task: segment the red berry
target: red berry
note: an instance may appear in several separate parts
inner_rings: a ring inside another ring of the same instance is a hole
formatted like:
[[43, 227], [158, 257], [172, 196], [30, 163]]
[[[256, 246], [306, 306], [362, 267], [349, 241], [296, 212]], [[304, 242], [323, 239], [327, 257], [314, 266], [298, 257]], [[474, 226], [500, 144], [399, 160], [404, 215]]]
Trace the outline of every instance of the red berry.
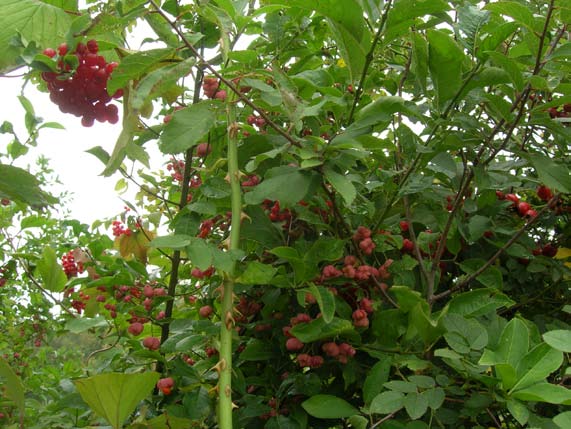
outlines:
[[542, 249], [542, 254], [547, 257], [551, 257], [549, 258], [555, 257], [558, 251], [558, 248], [555, 246], [551, 244], [546, 244]]
[[543, 201], [549, 201], [553, 196], [551, 189], [544, 185], [542, 185], [537, 188], [537, 194], [539, 198]]
[[530, 209], [531, 209], [531, 205], [529, 203], [525, 202], [521, 202], [517, 204], [517, 209], [520, 216], [525, 216]]
[[213, 311], [213, 308], [209, 305], [204, 305], [206, 306], [202, 306], [199, 310], [199, 313], [200, 317], [204, 318], [208, 318], [212, 315]]
[[289, 351], [297, 351], [301, 350], [304, 346], [304, 343], [302, 342], [298, 339], [294, 337], [292, 337], [287, 339], [286, 344], [286, 349]]
[[154, 351], [159, 349], [160, 347], [160, 339], [156, 337], [146, 337], [143, 341], [143, 346], [149, 350]]
[[98, 44], [96, 40], [89, 40], [86, 45], [88, 50], [90, 53], [97, 54], [99, 49]]
[[210, 154], [212, 149], [210, 144], [206, 143], [200, 143], [196, 148], [196, 155], [200, 158], [204, 158], [209, 154]]
[[414, 247], [414, 245], [412, 241], [408, 239], [404, 239], [403, 242], [401, 250], [403, 252], [409, 253], [413, 251]]
[[409, 229], [409, 224], [408, 222], [403, 220], [404, 221], [400, 221], [399, 224], [400, 228], [403, 233], [408, 231]]
[[157, 389], [161, 390], [164, 395], [170, 395], [175, 383], [174, 384], [174, 380], [170, 377], [166, 377], [168, 378], [162, 378], [156, 383]]
[[56, 53], [56, 51], [52, 48], [46, 48], [43, 52], [43, 54], [51, 58], [55, 57]]
[[509, 201], [512, 201], [514, 206], [517, 206], [520, 200], [519, 199], [515, 194], [511, 193], [505, 195], [505, 199]]
[[57, 50], [59, 55], [60, 56], [64, 56], [66, 55], [68, 51], [68, 47], [66, 43], [63, 43], [59, 45]]
[[136, 336], [140, 335], [144, 329], [144, 325], [142, 323], [136, 322], [131, 324], [130, 324], [128, 328], [128, 331], [131, 335]]

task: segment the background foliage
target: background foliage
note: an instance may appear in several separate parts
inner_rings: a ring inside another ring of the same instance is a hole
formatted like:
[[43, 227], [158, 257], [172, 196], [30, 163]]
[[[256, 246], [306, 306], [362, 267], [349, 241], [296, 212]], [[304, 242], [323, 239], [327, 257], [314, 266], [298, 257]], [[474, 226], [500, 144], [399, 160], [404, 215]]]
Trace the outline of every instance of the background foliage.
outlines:
[[[42, 188], [57, 179], [44, 158], [28, 172], [12, 164], [34, 146], [43, 128], [60, 126], [36, 117], [31, 103], [22, 95], [28, 139], [20, 141], [7, 121], [0, 129], [9, 142], [0, 152], [0, 271], [0, 352], [0, 424], [6, 427], [69, 428], [109, 425], [114, 428], [385, 428], [570, 427], [570, 297], [569, 152], [571, 1], [322, 0], [202, 1], [90, 1], [82, 8], [74, 1], [0, 0], [0, 68], [5, 73], [24, 70], [27, 81], [48, 92], [45, 72], [58, 72], [60, 81], [78, 75], [78, 44], [95, 40], [104, 63], [119, 63], [105, 82], [108, 94], [122, 94], [122, 132], [111, 154], [99, 146], [84, 149], [102, 161], [104, 175], [121, 174], [117, 189], [134, 184], [141, 190], [118, 216], [89, 226], [59, 215], [67, 196], [49, 196]], [[151, 30], [139, 50], [126, 46], [127, 33], [144, 21]], [[153, 172], [148, 159], [157, 147], [164, 156], [164, 168]], [[67, 54], [46, 51], [67, 42]]]

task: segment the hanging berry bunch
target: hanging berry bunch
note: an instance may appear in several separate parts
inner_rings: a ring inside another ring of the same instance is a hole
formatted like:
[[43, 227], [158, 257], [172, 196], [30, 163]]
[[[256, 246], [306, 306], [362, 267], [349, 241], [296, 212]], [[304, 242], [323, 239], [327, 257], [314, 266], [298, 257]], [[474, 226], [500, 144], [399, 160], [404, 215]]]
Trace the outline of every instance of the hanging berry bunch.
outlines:
[[71, 54], [76, 56], [78, 61], [75, 70], [65, 58], [68, 54], [68, 48], [65, 43], [59, 46], [57, 51], [51, 48], [44, 49], [43, 54], [55, 60], [57, 65], [57, 72], [42, 72], [42, 78], [47, 82], [50, 98], [60, 109], [64, 113], [70, 113], [82, 118], [82, 125], [88, 127], [92, 126], [96, 120], [102, 122], [117, 123], [119, 119], [117, 105], [110, 103], [114, 99], [120, 98], [123, 94], [121, 89], [111, 96], [107, 93], [107, 82], [111, 74], [118, 64], [113, 62], [108, 64], [104, 57], [98, 54], [99, 48], [96, 40], [89, 40], [86, 44], [78, 43], [75, 49]]

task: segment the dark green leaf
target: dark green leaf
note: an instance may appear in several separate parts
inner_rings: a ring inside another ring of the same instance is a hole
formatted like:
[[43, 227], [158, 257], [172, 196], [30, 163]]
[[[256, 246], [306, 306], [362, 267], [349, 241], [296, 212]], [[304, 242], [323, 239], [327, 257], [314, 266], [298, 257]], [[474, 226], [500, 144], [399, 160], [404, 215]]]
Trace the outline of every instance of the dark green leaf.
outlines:
[[406, 395], [404, 401], [404, 405], [407, 412], [410, 418], [414, 420], [418, 419], [423, 416], [426, 412], [428, 408], [428, 400], [426, 396], [418, 393], [410, 393]]
[[383, 389], [383, 384], [387, 382], [389, 377], [392, 360], [388, 354], [384, 359], [379, 360], [369, 371], [363, 385], [363, 395], [365, 404], [369, 404]]
[[324, 419], [330, 419], [347, 418], [359, 414], [358, 410], [346, 401], [340, 398], [331, 395], [319, 394], [312, 397], [304, 401], [301, 405], [308, 414], [314, 417]]
[[397, 411], [404, 407], [404, 403], [405, 397], [403, 393], [396, 391], [387, 391], [379, 394], [373, 399], [369, 408], [369, 412], [372, 414], [389, 414]]
[[0, 356], [0, 378], [3, 382], [2, 385], [6, 390], [5, 392], [7, 397], [12, 400], [17, 407], [22, 418], [24, 417], [25, 403], [25, 391], [24, 386], [20, 378], [16, 374], [5, 359]]
[[11, 165], [0, 164], [0, 198], [5, 198], [27, 204], [35, 208], [43, 207], [58, 202], [55, 198], [40, 189], [38, 180], [33, 175], [22, 169]]
[[244, 199], [247, 204], [254, 205], [259, 204], [267, 199], [280, 201], [280, 206], [285, 207], [293, 205], [304, 199], [311, 187], [315, 179], [315, 176], [305, 171], [300, 171], [299, 169], [291, 167], [284, 168], [272, 169], [276, 174], [265, 180], [245, 195]]
[[331, 339], [343, 335], [347, 335], [355, 332], [352, 323], [348, 320], [337, 318], [335, 317], [330, 323], [326, 323], [322, 318], [318, 318], [306, 323], [297, 324], [290, 330], [291, 334], [304, 343], [309, 343], [323, 339]]
[[444, 110], [447, 102], [451, 100], [456, 95], [462, 84], [462, 66], [464, 59], [464, 54], [457, 44], [449, 34], [440, 30], [429, 30], [427, 33], [429, 45], [429, 68], [432, 81], [436, 91], [437, 99], [437, 105], [440, 110]]
[[535, 155], [528, 155], [529, 158], [532, 164], [537, 171], [540, 180], [547, 186], [556, 191], [567, 193], [571, 193], [571, 174], [568, 167], [545, 156]]
[[174, 113], [170, 122], [166, 125], [165, 129], [160, 138], [160, 148], [163, 153], [168, 153], [173, 154], [182, 153], [200, 143], [215, 124], [216, 116], [215, 104], [210, 101], [202, 101]]

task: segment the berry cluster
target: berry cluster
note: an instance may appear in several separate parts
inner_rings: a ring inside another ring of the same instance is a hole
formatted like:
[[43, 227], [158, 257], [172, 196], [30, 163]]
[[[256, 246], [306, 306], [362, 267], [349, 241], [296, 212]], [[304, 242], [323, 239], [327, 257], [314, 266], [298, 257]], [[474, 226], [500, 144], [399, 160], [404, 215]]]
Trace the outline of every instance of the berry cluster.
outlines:
[[366, 256], [372, 254], [376, 246], [371, 237], [371, 230], [363, 226], [359, 226], [353, 236], [353, 240], [358, 243], [359, 248], [360, 248]]
[[112, 230], [113, 236], [118, 237], [122, 235], [130, 236], [131, 235], [133, 231], [129, 228], [125, 228], [125, 227], [121, 221], [116, 220], [112, 222]]
[[279, 201], [266, 200], [262, 203], [262, 207], [266, 210], [269, 210], [269, 219], [273, 222], [281, 222], [285, 221], [287, 226], [291, 223], [292, 217], [292, 212], [288, 209], [281, 209]]
[[571, 103], [568, 103], [561, 106], [559, 108], [555, 107], [551, 107], [547, 109], [548, 112], [551, 118], [567, 118], [571, 117]]
[[78, 273], [82, 273], [84, 269], [82, 261], [76, 263], [73, 251], [70, 251], [62, 256], [62, 266], [65, 273], [68, 278], [77, 277]]
[[218, 79], [214, 77], [205, 77], [202, 86], [204, 94], [209, 98], [214, 99], [218, 99], [222, 101], [225, 101], [227, 95], [227, 91], [219, 89], [220, 85]]
[[99, 48], [96, 40], [89, 40], [86, 44], [78, 43], [75, 49], [71, 54], [77, 58], [78, 64], [75, 70], [71, 68], [70, 63], [65, 58], [68, 53], [68, 47], [65, 43], [60, 45], [57, 51], [49, 47], [43, 51], [44, 55], [54, 59], [57, 65], [57, 72], [42, 72], [42, 77], [47, 83], [51, 101], [58, 105], [62, 113], [70, 113], [82, 118], [82, 125], [88, 127], [92, 126], [96, 120], [102, 122], [117, 123], [119, 119], [117, 106], [111, 103], [112, 99], [117, 99], [123, 95], [123, 91], [119, 90], [111, 97], [107, 91], [107, 82], [111, 74], [118, 64], [113, 62], [108, 64], [104, 57], [98, 54]]
[[168, 378], [162, 378], [158, 381], [156, 385], [158, 390], [159, 390], [165, 395], [170, 395], [172, 390], [174, 387], [174, 380], [170, 377], [166, 377]]

